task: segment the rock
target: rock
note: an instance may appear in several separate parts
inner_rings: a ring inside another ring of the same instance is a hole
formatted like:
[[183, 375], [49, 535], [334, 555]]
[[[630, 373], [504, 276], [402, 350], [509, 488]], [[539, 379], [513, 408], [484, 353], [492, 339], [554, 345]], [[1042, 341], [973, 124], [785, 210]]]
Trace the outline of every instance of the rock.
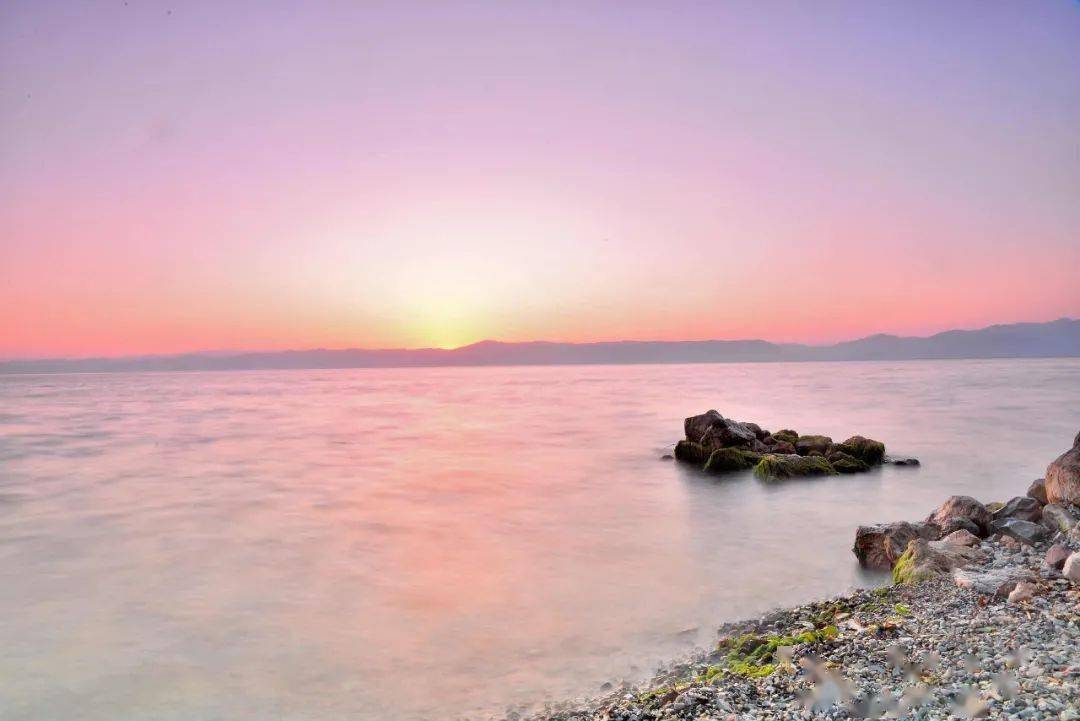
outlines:
[[942, 539], [944, 542], [956, 545], [971, 546], [977, 546], [981, 543], [979, 538], [973, 533], [964, 528], [954, 531]]
[[915, 524], [907, 522], [895, 522], [870, 526], [861, 526], [857, 528], [852, 550], [862, 567], [884, 570], [890, 570], [897, 560], [905, 551], [910, 541], [920, 537], [931, 541], [936, 532], [936, 528], [925, 524]]
[[800, 455], [806, 456], [815, 451], [823, 456], [832, 444], [832, 439], [826, 436], [816, 435], [806, 435], [799, 437], [795, 444], [796, 452]]
[[761, 459], [762, 455], [754, 452], [738, 448], [721, 448], [712, 452], [704, 466], [704, 471], [711, 473], [717, 473], [752, 469]]
[[986, 554], [980, 549], [946, 543], [941, 541], [928, 541], [922, 538], [918, 538], [909, 542], [908, 547], [893, 567], [893, 580], [895, 584], [906, 584], [915, 583], [962, 568], [973, 562], [980, 562], [986, 558]]
[[756, 435], [747, 425], [730, 419], [722, 419], [721, 421], [708, 428], [701, 437], [700, 443], [709, 450], [715, 450], [719, 448], [738, 447], [746, 447], [758, 442]]
[[677, 443], [674, 450], [674, 456], [677, 460], [695, 463], [702, 464], [707, 460], [710, 454], [700, 443], [684, 440]]
[[1034, 584], [1028, 581], [1022, 580], [1017, 583], [1012, 591], [1008, 595], [1007, 599], [1009, 603], [1020, 603], [1028, 601], [1032, 599], [1038, 590]]
[[743, 422], [744, 425], [753, 432], [757, 440], [761, 441], [770, 436], [768, 431], [762, 429], [758, 424], [751, 422]]
[[784, 429], [773, 433], [770, 436], [778, 441], [790, 443], [793, 448], [800, 435], [796, 431], [788, 429]]
[[960, 587], [969, 589], [977, 593], [988, 595], [993, 595], [1006, 598], [1021, 580], [1030, 580], [1030, 573], [1025, 569], [1018, 566], [1006, 566], [998, 568], [957, 569], [953, 571], [954, 582]]
[[999, 509], [992, 512], [992, 521], [1002, 521], [1008, 518], [1015, 518], [1036, 523], [1042, 519], [1042, 507], [1036, 499], [1026, 496], [1013, 498]]
[[918, 459], [910, 457], [905, 457], [897, 458], [887, 457], [883, 459], [883, 463], [899, 466], [919, 466], [920, 462]]
[[796, 454], [795, 446], [789, 441], [777, 439], [775, 436], [769, 436], [763, 441], [763, 445], [770, 453], [786, 455], [791, 455]]
[[870, 469], [870, 465], [863, 461], [844, 452], [834, 450], [828, 454], [827, 459], [836, 471], [842, 474], [863, 472]]
[[885, 454], [885, 446], [881, 442], [856, 435], [849, 438], [843, 442], [834, 446], [833, 450], [844, 453], [863, 462], [869, 466], [881, 464]]
[[1042, 509], [1042, 524], [1053, 531], [1067, 533], [1077, 525], [1078, 521], [1077, 517], [1071, 512], [1069, 508], [1058, 504], [1047, 504]]
[[1080, 583], [1080, 552], [1075, 552], [1070, 554], [1063, 564], [1062, 571], [1062, 575], [1075, 584]]
[[1029, 545], [1033, 545], [1048, 538], [1051, 533], [1042, 525], [1019, 519], [1010, 518], [994, 523], [994, 530], [1011, 537], [1020, 542]]
[[674, 460], [675, 456], [671, 454], [664, 454], [659, 458], [662, 460]]
[[771, 481], [803, 476], [813, 476], [836, 475], [835, 471], [825, 458], [819, 456], [815, 457], [809, 457], [797, 455], [784, 455], [768, 454], [763, 456], [754, 469], [754, 473], [763, 480]]
[[950, 519], [958, 518], [969, 519], [977, 528], [976, 534], [981, 538], [988, 536], [991, 522], [991, 514], [980, 502], [969, 496], [951, 496], [936, 510], [926, 519], [928, 523], [933, 523], [941, 528], [943, 535], [957, 529], [948, 525]]
[[717, 410], [710, 410], [705, 413], [697, 416], [688, 417], [684, 421], [684, 431], [686, 439], [696, 443], [700, 443], [702, 437], [714, 424], [723, 422], [724, 418]]
[[1073, 447], [1051, 462], [1047, 468], [1045, 479], [1045, 488], [1048, 502], [1057, 504], [1068, 503], [1075, 505], [1080, 505], [1080, 432], [1073, 441]]
[[1054, 545], [1049, 548], [1045, 556], [1045, 561], [1047, 566], [1056, 570], [1061, 570], [1072, 551], [1066, 546], [1060, 543]]
[[1026, 495], [1031, 498], [1035, 499], [1040, 505], [1046, 505], [1048, 502], [1045, 486], [1045, 479], [1037, 479], [1029, 486]]
[[978, 537], [982, 537], [982, 532], [979, 526], [969, 518], [956, 516], [949, 519], [940, 530], [941, 536], [946, 536], [960, 530], [964, 530]]

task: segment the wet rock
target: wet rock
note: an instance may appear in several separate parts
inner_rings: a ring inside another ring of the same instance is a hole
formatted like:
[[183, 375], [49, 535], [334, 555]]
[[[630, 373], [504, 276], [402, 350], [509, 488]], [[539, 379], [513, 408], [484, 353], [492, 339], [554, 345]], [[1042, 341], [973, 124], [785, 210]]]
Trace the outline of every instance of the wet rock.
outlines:
[[882, 570], [890, 570], [906, 549], [910, 541], [917, 538], [932, 539], [937, 529], [926, 524], [915, 524], [907, 522], [895, 522], [870, 526], [861, 526], [857, 529], [852, 550], [863, 567]]
[[1080, 552], [1073, 552], [1065, 561], [1062, 568], [1062, 575], [1075, 584], [1080, 582]]
[[762, 458], [761, 454], [738, 448], [721, 448], [712, 452], [704, 466], [704, 471], [711, 473], [719, 473], [752, 469]]
[[1042, 519], [1042, 507], [1036, 499], [1027, 496], [1022, 497], [1014, 497], [1000, 508], [992, 513], [992, 520], [996, 522], [1011, 518], [1015, 518], [1037, 523]]
[[1042, 524], [1052, 531], [1067, 533], [1077, 526], [1078, 519], [1069, 508], [1059, 504], [1047, 504], [1042, 509]]
[[757, 440], [762, 441], [771, 434], [766, 430], [763, 430], [758, 424], [751, 422], [743, 422], [744, 425], [753, 432]]
[[[953, 519], [965, 519], [971, 522], [977, 529], [976, 534], [981, 538], [988, 535], [992, 518], [990, 513], [982, 503], [969, 496], [952, 496], [927, 518], [927, 522], [932, 523], [941, 528], [944, 535], [958, 529], [956, 525], [950, 526], [949, 522]], [[967, 527], [966, 524], [958, 527]]]
[[793, 448], [800, 435], [796, 431], [789, 429], [782, 429], [782, 430], [772, 433], [771, 437], [778, 441], [790, 443]]
[[857, 435], [849, 438], [843, 442], [834, 446], [833, 450], [846, 454], [861, 461], [870, 466], [877, 465], [881, 463], [885, 455], [885, 445], [879, 441]]
[[1052, 546], [1047, 550], [1044, 559], [1047, 566], [1053, 569], [1061, 571], [1067, 559], [1071, 553], [1071, 549], [1064, 545], [1059, 543]]
[[817, 456], [784, 455], [768, 454], [762, 457], [760, 461], [754, 468], [755, 475], [761, 479], [768, 481], [782, 480], [797, 477], [836, 475], [836, 472], [824, 457]]
[[809, 455], [812, 451], [824, 456], [826, 452], [833, 444], [832, 439], [826, 436], [818, 435], [805, 435], [799, 437], [795, 444], [796, 452], [800, 455]]
[[711, 450], [732, 447], [747, 447], [754, 443], [758, 440], [752, 429], [743, 423], [729, 419], [723, 419], [707, 429], [703, 434], [700, 441], [703, 446]]
[[985, 554], [979, 549], [919, 538], [910, 541], [907, 548], [893, 567], [893, 580], [895, 584], [906, 584], [915, 583], [946, 574], [951, 571], [985, 559]]
[[1046, 494], [1045, 479], [1036, 479], [1029, 487], [1026, 495], [1034, 499], [1041, 505], [1045, 505], [1049, 502]]
[[839, 473], [844, 474], [864, 472], [870, 469], [870, 465], [863, 461], [844, 452], [834, 450], [828, 454], [826, 458], [833, 467]]
[[677, 442], [674, 451], [674, 457], [681, 461], [703, 464], [708, 458], [710, 454], [700, 443], [687, 440]]
[[777, 439], [775, 435], [766, 438], [762, 443], [769, 453], [784, 455], [789, 455], [796, 454], [795, 446], [790, 442], [786, 440]]
[[675, 458], [676, 457], [672, 454], [664, 454], [659, 458], [662, 460], [674, 460]]
[[910, 467], [919, 466], [920, 462], [917, 458], [909, 457], [899, 457], [895, 458], [886, 456], [883, 460], [883, 463], [902, 467], [906, 466]]
[[963, 528], [954, 531], [943, 538], [944, 542], [956, 545], [971, 546], [976, 546], [980, 545], [981, 541], [975, 534], [968, 530]]
[[1051, 533], [1042, 525], [1019, 519], [1011, 518], [994, 523], [994, 528], [997, 532], [1009, 536], [1025, 545], [1033, 545], [1047, 539]]
[[702, 436], [715, 424], [722, 423], [724, 420], [723, 416], [714, 409], [703, 414], [686, 418], [684, 421], [684, 431], [686, 439], [691, 442], [700, 443]]
[[1045, 486], [1048, 502], [1057, 504], [1068, 503], [1075, 505], [1080, 505], [1080, 432], [1073, 441], [1073, 447], [1051, 462], [1047, 468], [1045, 479]]

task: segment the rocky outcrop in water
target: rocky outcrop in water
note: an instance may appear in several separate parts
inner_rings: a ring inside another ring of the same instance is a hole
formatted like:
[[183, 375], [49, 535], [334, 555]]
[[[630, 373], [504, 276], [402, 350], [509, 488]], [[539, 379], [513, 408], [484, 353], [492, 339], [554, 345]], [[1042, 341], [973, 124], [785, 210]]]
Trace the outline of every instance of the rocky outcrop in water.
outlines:
[[900, 465], [919, 465], [916, 459], [891, 459], [886, 456], [884, 443], [857, 434], [838, 444], [825, 435], [802, 434], [790, 429], [784, 429], [771, 433], [755, 423], [726, 418], [715, 409], [684, 420], [685, 439], [678, 442], [674, 451], [675, 458], [698, 466], [710, 473], [722, 473], [753, 469], [756, 476], [767, 481], [785, 480], [790, 478], [859, 473], [868, 471], [885, 463]]

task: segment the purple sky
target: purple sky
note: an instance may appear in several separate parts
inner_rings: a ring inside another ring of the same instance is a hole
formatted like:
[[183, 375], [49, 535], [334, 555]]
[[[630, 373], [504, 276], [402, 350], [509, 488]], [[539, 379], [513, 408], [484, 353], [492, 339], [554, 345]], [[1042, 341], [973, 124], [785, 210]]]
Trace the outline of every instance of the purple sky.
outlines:
[[0, 356], [79, 355], [227, 348], [456, 345], [483, 339], [761, 338], [825, 342], [878, 331], [922, 334], [943, 328], [1080, 315], [1080, 5], [1075, 2], [452, 2], [38, 2], [5, 2], [0, 9], [0, 301]]

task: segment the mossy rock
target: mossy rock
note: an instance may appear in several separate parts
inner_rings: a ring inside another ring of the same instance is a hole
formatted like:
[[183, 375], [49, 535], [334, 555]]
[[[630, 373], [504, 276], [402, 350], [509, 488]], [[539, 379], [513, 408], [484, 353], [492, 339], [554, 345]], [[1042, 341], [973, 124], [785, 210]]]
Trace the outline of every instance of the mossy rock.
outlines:
[[917, 555], [917, 547], [914, 541], [909, 544], [907, 549], [898, 559], [892, 570], [892, 577], [894, 585], [913, 584], [933, 578], [939, 574], [932, 566], [924, 563], [921, 564]]
[[802, 630], [793, 635], [759, 635], [750, 633], [724, 639], [719, 642], [717, 650], [723, 657], [720, 662], [710, 667], [695, 680], [709, 682], [720, 676], [727, 674], [756, 678], [770, 675], [777, 669], [777, 651], [782, 647], [791, 647], [803, 644], [815, 644], [836, 639], [840, 633], [834, 624], [811, 630]]
[[771, 437], [776, 439], [776, 440], [788, 442], [794, 446], [800, 435], [796, 431], [788, 429], [782, 429], [784, 430], [777, 431], [771, 434]]
[[692, 441], [682, 440], [677, 443], [674, 450], [674, 455], [676, 459], [681, 461], [702, 464], [709, 458], [709, 452], [700, 444]]
[[795, 443], [796, 452], [800, 455], [808, 455], [812, 452], [816, 452], [823, 455], [829, 450], [833, 443], [831, 438], [823, 435], [804, 435], [799, 437]]
[[754, 468], [755, 475], [762, 480], [771, 481], [806, 476], [819, 476], [836, 475], [837, 472], [824, 457], [816, 456], [782, 455], [766, 454]]
[[719, 473], [752, 469], [763, 457], [758, 453], [737, 448], [721, 448], [712, 452], [704, 466], [705, 471], [711, 473]]
[[827, 459], [834, 469], [841, 474], [850, 474], [868, 471], [870, 467], [867, 463], [842, 451], [834, 451], [828, 455]]
[[842, 452], [871, 466], [880, 464], [885, 456], [885, 445], [881, 442], [856, 435], [851, 437], [839, 444], [834, 445], [832, 450], [836, 452]]
[[1004, 508], [1005, 504], [1001, 502], [993, 502], [985, 504], [985, 507], [991, 514]]

